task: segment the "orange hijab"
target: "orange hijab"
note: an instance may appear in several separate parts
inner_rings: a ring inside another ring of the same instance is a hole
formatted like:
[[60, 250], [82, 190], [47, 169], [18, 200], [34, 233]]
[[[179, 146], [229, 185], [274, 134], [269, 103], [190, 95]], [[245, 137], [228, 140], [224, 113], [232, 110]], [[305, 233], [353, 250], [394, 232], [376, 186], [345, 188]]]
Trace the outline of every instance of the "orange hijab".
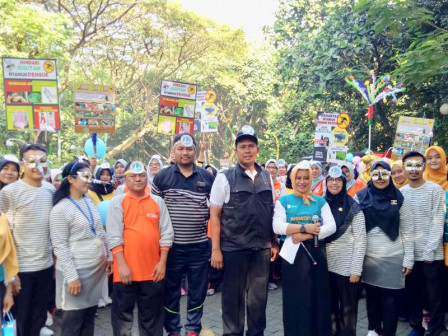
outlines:
[[[294, 167], [290, 175], [293, 188], [293, 194], [298, 197], [301, 197], [304, 203], [308, 206], [310, 206], [310, 200], [315, 202], [315, 200], [312, 196], [311, 192], [312, 178], [312, 174], [311, 167], [309, 163], [305, 161], [302, 161]], [[310, 184], [309, 186], [309, 190], [307, 192], [303, 193], [298, 190], [295, 182], [297, 174], [299, 170], [303, 170], [308, 172]]]
[[448, 169], [446, 163], [447, 157], [445, 151], [441, 147], [437, 146], [430, 146], [425, 152], [425, 157], [427, 161], [429, 151], [435, 150], [441, 157], [441, 167], [437, 170], [432, 170], [427, 164], [425, 170], [423, 174], [424, 179], [439, 184], [445, 191], [448, 190], [448, 184], [447, 177]]

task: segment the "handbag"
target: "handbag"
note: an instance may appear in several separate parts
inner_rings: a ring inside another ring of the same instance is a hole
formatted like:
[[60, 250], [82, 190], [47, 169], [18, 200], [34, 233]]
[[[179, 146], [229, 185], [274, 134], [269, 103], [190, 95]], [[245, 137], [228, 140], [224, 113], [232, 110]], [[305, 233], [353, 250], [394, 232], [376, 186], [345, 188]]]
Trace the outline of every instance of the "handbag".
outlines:
[[16, 321], [13, 316], [11, 312], [8, 312], [3, 314], [2, 325], [2, 335], [5, 336], [16, 336]]

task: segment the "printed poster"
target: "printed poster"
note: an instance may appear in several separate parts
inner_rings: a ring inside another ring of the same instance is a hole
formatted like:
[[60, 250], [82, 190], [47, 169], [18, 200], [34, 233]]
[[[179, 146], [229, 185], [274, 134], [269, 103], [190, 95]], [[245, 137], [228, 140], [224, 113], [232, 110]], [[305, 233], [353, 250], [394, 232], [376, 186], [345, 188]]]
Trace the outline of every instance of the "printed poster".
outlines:
[[423, 154], [431, 145], [433, 136], [434, 119], [430, 119], [410, 117], [400, 116], [397, 126], [396, 134], [393, 145], [394, 149], [392, 156], [393, 161], [399, 159], [407, 152], [412, 151], [417, 151]]
[[162, 80], [161, 87], [161, 93], [159, 102], [157, 131], [159, 133], [172, 135], [186, 132], [193, 133], [194, 128], [195, 110], [196, 102], [197, 86], [194, 84]]
[[5, 100], [7, 119], [7, 129], [20, 131], [35, 130], [55, 131], [60, 129], [60, 116], [56, 60], [50, 59], [26, 59], [2, 57], [4, 87], [5, 93]]
[[93, 84], [75, 84], [74, 88], [75, 132], [80, 133], [115, 133], [116, 120], [115, 119], [116, 114], [115, 105], [115, 94], [116, 90], [114, 86]]
[[205, 133], [218, 132], [218, 126], [217, 107], [215, 103], [217, 99], [217, 93], [213, 90], [206, 91], [198, 91], [196, 98], [196, 107], [195, 124], [194, 133]]

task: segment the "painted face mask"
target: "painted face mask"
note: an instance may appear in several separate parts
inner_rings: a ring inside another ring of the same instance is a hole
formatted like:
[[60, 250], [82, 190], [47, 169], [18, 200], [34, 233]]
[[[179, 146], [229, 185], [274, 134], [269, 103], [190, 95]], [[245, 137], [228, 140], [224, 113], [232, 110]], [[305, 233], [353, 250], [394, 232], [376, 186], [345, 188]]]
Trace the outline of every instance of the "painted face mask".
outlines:
[[424, 169], [425, 165], [422, 161], [416, 160], [407, 160], [404, 164], [404, 170], [414, 172], [421, 171]]
[[33, 155], [23, 159], [24, 164], [29, 168], [36, 168], [39, 172], [40, 174], [44, 175], [44, 169], [42, 168], [48, 167], [48, 159], [46, 155], [37, 155], [35, 156]]
[[89, 171], [78, 171], [77, 174], [78, 177], [83, 181], [87, 183], [92, 183], [92, 173]]
[[371, 179], [374, 181], [381, 180], [386, 180], [390, 178], [391, 172], [385, 169], [374, 169], [370, 174]]

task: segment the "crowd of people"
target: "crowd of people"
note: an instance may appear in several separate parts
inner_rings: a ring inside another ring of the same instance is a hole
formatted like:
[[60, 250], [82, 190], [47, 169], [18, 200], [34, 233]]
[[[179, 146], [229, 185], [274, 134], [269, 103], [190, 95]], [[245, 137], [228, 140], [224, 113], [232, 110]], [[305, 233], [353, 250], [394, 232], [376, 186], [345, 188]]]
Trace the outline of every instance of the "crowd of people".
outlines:
[[[148, 162], [118, 160], [114, 165], [98, 164], [96, 158], [80, 157], [58, 169], [49, 169], [46, 149], [38, 143], [24, 144], [18, 157], [6, 154], [0, 161], [0, 304], [3, 312], [13, 311], [19, 336], [53, 335], [49, 326], [54, 306], [62, 311], [61, 335], [94, 336], [96, 308], [111, 304], [111, 322], [114, 336], [131, 335], [136, 305], [139, 335], [163, 335], [163, 329], [171, 336], [181, 335], [183, 327], [187, 336], [199, 335], [206, 296], [222, 290], [223, 335], [264, 335], [268, 290], [275, 290], [281, 280], [284, 334], [288, 336], [356, 336], [358, 305], [362, 290], [366, 293], [368, 336], [395, 336], [399, 319], [408, 320], [414, 335], [440, 335], [448, 325], [448, 288], [443, 285], [448, 279], [448, 225], [446, 210], [448, 187], [446, 154], [442, 148], [433, 145], [424, 153], [411, 151], [395, 162], [369, 154], [363, 158], [363, 171], [348, 162], [341, 164], [302, 160], [296, 164], [270, 158], [264, 165], [257, 163], [259, 150], [258, 139], [252, 127], [246, 125], [235, 137], [235, 166], [219, 170], [204, 162], [204, 149], [191, 134], [175, 135], [170, 163], [165, 168], [159, 155], [152, 156]], [[186, 325], [181, 324], [180, 298], [187, 286]]]

